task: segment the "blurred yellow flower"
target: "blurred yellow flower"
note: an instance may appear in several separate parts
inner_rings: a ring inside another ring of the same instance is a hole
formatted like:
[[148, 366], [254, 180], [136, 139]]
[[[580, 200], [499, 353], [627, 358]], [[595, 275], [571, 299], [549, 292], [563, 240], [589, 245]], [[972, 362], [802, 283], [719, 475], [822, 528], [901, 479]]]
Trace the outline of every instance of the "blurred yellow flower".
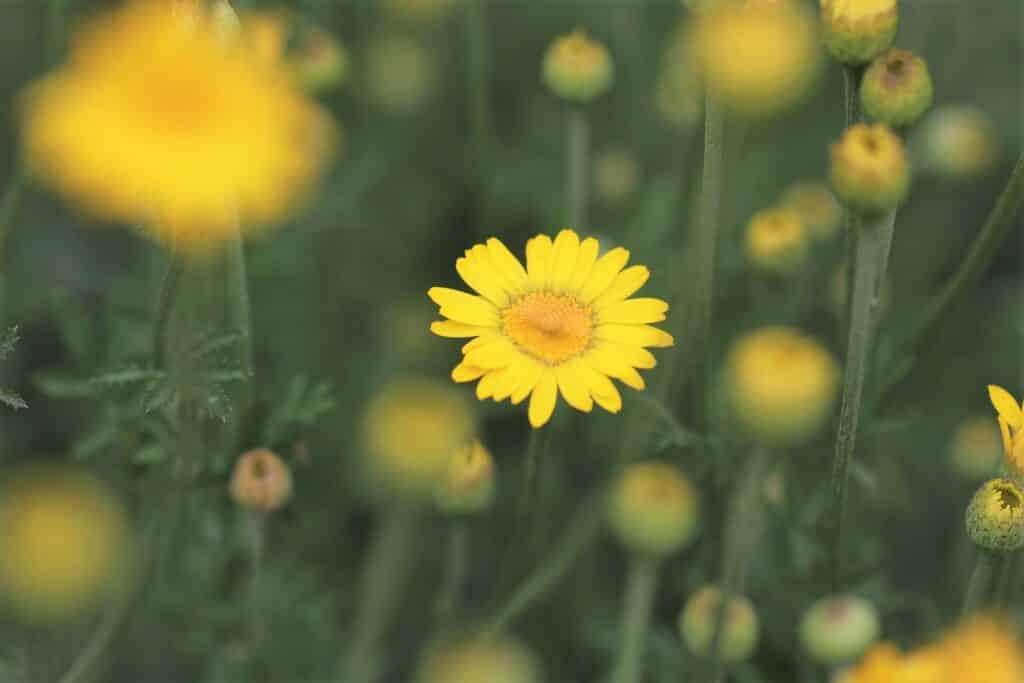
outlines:
[[936, 109], [922, 121], [919, 137], [925, 163], [930, 169], [948, 179], [961, 180], [971, 178], [990, 170], [999, 156], [999, 148], [997, 132], [990, 118], [982, 110], [968, 106], [945, 106]]
[[658, 558], [667, 556], [679, 550], [692, 540], [697, 530], [700, 516], [699, 493], [679, 467], [661, 461], [633, 463], [625, 468], [612, 486], [608, 504], [608, 518], [612, 530], [623, 545], [630, 551]]
[[859, 665], [843, 679], [844, 683], [967, 683], [954, 679], [945, 678], [945, 658], [938, 648], [923, 648], [917, 652], [905, 655], [891, 643], [883, 642], [872, 647]]
[[779, 113], [797, 104], [808, 92], [816, 80], [821, 66], [821, 48], [814, 19], [799, 3], [786, 1], [775, 3], [721, 3], [697, 14], [692, 18], [690, 43], [695, 61], [711, 96], [725, 108], [742, 116], [767, 116]]
[[788, 207], [781, 207], [759, 211], [749, 221], [746, 233], [745, 250], [748, 261], [755, 267], [763, 271], [778, 275], [791, 274], [803, 266], [808, 254], [808, 243], [805, 226], [798, 212]]
[[438, 75], [433, 53], [416, 40], [401, 34], [392, 34], [376, 38], [367, 48], [365, 80], [369, 95], [376, 106], [389, 113], [400, 115], [408, 115], [420, 109], [432, 95], [437, 85]]
[[630, 252], [619, 246], [600, 257], [596, 238], [581, 239], [573, 230], [562, 230], [554, 240], [541, 234], [526, 242], [526, 268], [497, 238], [474, 246], [456, 261], [456, 270], [477, 295], [439, 286], [427, 291], [446, 320], [434, 322], [430, 330], [442, 337], [473, 338], [462, 349], [465, 358], [452, 372], [454, 382], [478, 381], [477, 398], [509, 399], [516, 405], [531, 395], [528, 413], [530, 424], [537, 429], [547, 423], [553, 413], [559, 391], [570, 406], [589, 413], [595, 402], [609, 412], [618, 413], [623, 402], [610, 377], [640, 391], [646, 386], [637, 369], [654, 368], [656, 360], [646, 347], [666, 347], [674, 344], [671, 335], [649, 324], [665, 320], [668, 304], [656, 298], [628, 298], [642, 287], [650, 275], [647, 267], [636, 265], [625, 268]]
[[503, 636], [495, 638], [463, 638], [441, 643], [430, 650], [419, 667], [416, 683], [540, 683], [543, 679], [538, 660], [530, 649], [519, 641]]
[[782, 195], [781, 204], [796, 211], [812, 236], [817, 239], [824, 240], [833, 237], [841, 226], [842, 213], [840, 205], [826, 183], [814, 181], [806, 181], [794, 184]]
[[193, 251], [218, 244], [242, 226], [248, 229], [281, 219], [311, 187], [325, 163], [332, 135], [327, 116], [290, 86], [282, 73], [223, 36], [214, 22], [194, 21], [187, 12], [168, 11], [168, 3], [139, 0], [96, 18], [72, 37], [67, 64], [26, 91], [21, 114], [24, 145], [32, 170], [69, 198], [102, 219], [139, 223], [169, 246]]
[[67, 618], [94, 606], [115, 588], [117, 579], [124, 578], [130, 556], [128, 522], [120, 505], [105, 483], [86, 473], [68, 468], [25, 466], [16, 469], [0, 490], [0, 593], [21, 615], [34, 620], [53, 620]]
[[435, 498], [439, 508], [446, 513], [456, 515], [477, 513], [491, 505], [495, 494], [496, 467], [490, 452], [479, 440], [474, 440], [451, 453], [438, 487]]
[[469, 406], [461, 394], [444, 383], [424, 378], [406, 378], [392, 381], [380, 390], [372, 399], [363, 420], [362, 428], [367, 472], [374, 484], [383, 488], [385, 493], [395, 492], [416, 497], [428, 497], [434, 494], [453, 454], [470, 442], [474, 434], [474, 420]]
[[974, 480], [984, 479], [997, 473], [1005, 452], [1000, 437], [1000, 429], [987, 417], [971, 417], [964, 420], [957, 426], [949, 447], [949, 463], [956, 472], [967, 479]]
[[994, 385], [988, 385], [988, 391], [990, 400], [997, 412], [997, 418], [1002, 438], [1003, 448], [1007, 464], [1012, 470], [1018, 473], [1024, 472], [1024, 411], [1013, 396], [1004, 388]]
[[611, 87], [614, 76], [614, 68], [609, 52], [604, 44], [590, 38], [584, 30], [579, 29], [557, 39], [547, 48], [542, 65], [542, 80], [557, 95], [571, 101], [585, 103], [603, 94]]

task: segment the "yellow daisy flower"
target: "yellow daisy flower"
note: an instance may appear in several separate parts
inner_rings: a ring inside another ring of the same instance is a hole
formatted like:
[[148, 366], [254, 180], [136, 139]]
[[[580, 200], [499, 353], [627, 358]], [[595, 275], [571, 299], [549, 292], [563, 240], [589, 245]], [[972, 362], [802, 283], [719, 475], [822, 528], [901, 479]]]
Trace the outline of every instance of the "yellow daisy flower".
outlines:
[[1014, 397], [1004, 388], [994, 385], [988, 385], [988, 391], [990, 400], [997, 412], [999, 425], [1007, 464], [1016, 472], [1024, 472], [1024, 410]]
[[609, 377], [640, 391], [646, 385], [637, 370], [653, 368], [657, 362], [647, 347], [668, 347], [674, 343], [672, 336], [650, 324], [665, 320], [669, 304], [656, 298], [628, 298], [646, 283], [650, 271], [640, 264], [626, 268], [630, 253], [620, 246], [599, 257], [599, 242], [593, 238], [580, 239], [576, 232], [563, 229], [554, 239], [540, 234], [526, 242], [526, 267], [495, 237], [469, 248], [456, 262], [456, 270], [477, 295], [440, 286], [427, 291], [446, 319], [432, 323], [431, 330], [442, 337], [473, 338], [462, 349], [465, 358], [452, 372], [454, 382], [478, 381], [476, 396], [518, 404], [530, 396], [528, 418], [534, 429], [547, 423], [554, 410], [558, 393], [574, 408], [589, 413], [594, 403], [615, 414], [622, 408], [621, 396]]
[[324, 113], [290, 86], [285, 75], [244, 47], [244, 41], [227, 40], [216, 22], [197, 21], [172, 3], [137, 0], [114, 12], [98, 16], [72, 37], [67, 63], [53, 74], [30, 87], [22, 102], [21, 121], [26, 156], [34, 173], [98, 218], [142, 224], [168, 245], [189, 249], [218, 244], [238, 229], [280, 220], [313, 184], [325, 162], [333, 131]]

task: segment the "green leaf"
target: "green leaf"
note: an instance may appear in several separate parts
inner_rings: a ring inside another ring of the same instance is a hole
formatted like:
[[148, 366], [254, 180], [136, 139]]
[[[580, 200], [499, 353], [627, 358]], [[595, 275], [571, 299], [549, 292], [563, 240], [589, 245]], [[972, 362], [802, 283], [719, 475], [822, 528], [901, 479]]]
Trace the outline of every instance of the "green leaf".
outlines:
[[18, 394], [3, 390], [0, 390], [0, 403], [1, 403], [15, 410], [27, 408], [28, 405]]
[[106, 389], [159, 379], [164, 376], [164, 372], [133, 366], [126, 366], [122, 368], [112, 370], [93, 377], [89, 380], [95, 387]]
[[0, 336], [0, 360], [5, 360], [13, 351], [15, 346], [20, 338], [18, 334], [18, 327], [14, 326], [9, 330], [1, 335]]
[[96, 387], [90, 378], [76, 378], [58, 371], [43, 371], [33, 376], [33, 384], [41, 391], [49, 397], [59, 399], [73, 399], [86, 398], [96, 394]]

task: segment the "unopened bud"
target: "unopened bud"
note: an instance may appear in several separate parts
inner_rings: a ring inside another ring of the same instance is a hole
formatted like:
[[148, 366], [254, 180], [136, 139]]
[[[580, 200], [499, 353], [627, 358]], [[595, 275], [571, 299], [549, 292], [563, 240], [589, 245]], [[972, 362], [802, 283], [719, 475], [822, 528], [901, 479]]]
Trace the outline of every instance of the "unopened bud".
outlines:
[[494, 499], [496, 474], [493, 459], [489, 451], [478, 441], [474, 441], [456, 450], [449, 459], [446, 470], [442, 476], [436, 496], [437, 505], [443, 512], [454, 515], [467, 515], [480, 512], [490, 506]]
[[273, 512], [288, 502], [292, 493], [292, 479], [289, 467], [272, 451], [265, 449], [254, 449], [243, 454], [236, 463], [229, 487], [231, 496], [235, 502], [241, 506], [256, 512], [265, 513]]
[[975, 544], [984, 549], [994, 551], [1014, 551], [1024, 546], [1024, 491], [1011, 479], [997, 478], [984, 483], [974, 495], [967, 509], [966, 516], [966, 526], [968, 535]]
[[880, 624], [877, 609], [869, 602], [856, 596], [842, 595], [819, 600], [805, 613], [800, 626], [800, 637], [805, 650], [817, 661], [827, 665], [836, 665], [850, 662], [860, 657], [869, 646], [877, 640], [880, 632]]
[[867, 212], [882, 212], [896, 208], [904, 201], [910, 186], [910, 168], [903, 144], [899, 137], [883, 124], [868, 125], [856, 124], [844, 132], [842, 138], [830, 147], [830, 178], [834, 189], [840, 200], [852, 208]]
[[[743, 661], [750, 657], [756, 647], [759, 637], [759, 622], [751, 602], [745, 596], [732, 596], [726, 607], [716, 655], [724, 662], [733, 663]], [[714, 586], [705, 586], [689, 598], [679, 618], [679, 628], [681, 637], [691, 652], [699, 656], [708, 656], [711, 651], [717, 617], [722, 599], [720, 589]]]
[[889, 47], [894, 40], [898, 24], [897, 0], [822, 0], [820, 13], [825, 44], [831, 55], [838, 61], [849, 64], [859, 64], [868, 62]]
[[591, 39], [581, 28], [554, 41], [545, 54], [542, 67], [542, 77], [545, 84], [557, 95], [572, 102], [587, 103], [602, 95], [611, 87], [614, 76], [613, 64], [607, 48], [601, 43]]
[[893, 48], [876, 58], [865, 73], [861, 84], [860, 97], [865, 114], [871, 119], [899, 128], [908, 126], [918, 120], [931, 105], [933, 94], [932, 81], [926, 64], [923, 59], [909, 51]]
[[630, 465], [624, 469], [613, 486], [609, 503], [609, 523], [616, 536], [625, 547], [634, 552], [655, 557], [664, 557], [682, 549], [694, 536], [699, 522], [699, 498], [696, 490], [678, 467], [662, 462], [644, 462]]

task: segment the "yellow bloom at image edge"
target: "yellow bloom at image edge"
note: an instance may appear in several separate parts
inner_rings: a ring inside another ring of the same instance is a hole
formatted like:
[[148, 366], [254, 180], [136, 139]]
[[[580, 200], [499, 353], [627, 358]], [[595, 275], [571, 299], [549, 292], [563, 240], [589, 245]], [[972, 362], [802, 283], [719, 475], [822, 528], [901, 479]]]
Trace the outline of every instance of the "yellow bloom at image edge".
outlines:
[[142, 224], [164, 242], [183, 249], [198, 249], [219, 243], [234, 232], [238, 224], [251, 229], [283, 218], [313, 185], [326, 161], [334, 132], [325, 114], [288, 83], [287, 74], [248, 51], [242, 41], [225, 41], [210, 23], [191, 21], [167, 3], [140, 0], [93, 19], [71, 37], [67, 63], [23, 92], [20, 115], [25, 154], [33, 172], [75, 203], [99, 219]]
[[559, 393], [570, 406], [589, 413], [595, 403], [613, 414], [621, 410], [622, 398], [611, 377], [638, 391], [646, 386], [637, 370], [656, 367], [656, 359], [646, 348], [672, 346], [672, 336], [651, 324], [665, 320], [669, 304], [657, 298], [629, 298], [645, 284], [650, 274], [646, 266], [626, 266], [630, 253], [620, 246], [600, 256], [596, 238], [581, 239], [573, 230], [562, 230], [553, 241], [548, 235], [537, 235], [526, 244], [526, 267], [496, 238], [470, 248], [455, 262], [458, 273], [477, 294], [437, 286], [427, 291], [445, 319], [432, 323], [431, 330], [440, 336], [472, 339], [462, 347], [463, 361], [451, 372], [454, 382], [478, 381], [476, 394], [478, 399], [510, 400], [515, 405], [530, 397], [528, 416], [532, 426], [539, 429], [551, 418]]
[[128, 523], [120, 504], [104, 483], [84, 472], [68, 468], [33, 466], [23, 466], [16, 469], [0, 489], [0, 591], [7, 602], [21, 615], [34, 620], [55, 620], [69, 617], [91, 607], [109, 595], [119, 578], [127, 578], [131, 555]]

